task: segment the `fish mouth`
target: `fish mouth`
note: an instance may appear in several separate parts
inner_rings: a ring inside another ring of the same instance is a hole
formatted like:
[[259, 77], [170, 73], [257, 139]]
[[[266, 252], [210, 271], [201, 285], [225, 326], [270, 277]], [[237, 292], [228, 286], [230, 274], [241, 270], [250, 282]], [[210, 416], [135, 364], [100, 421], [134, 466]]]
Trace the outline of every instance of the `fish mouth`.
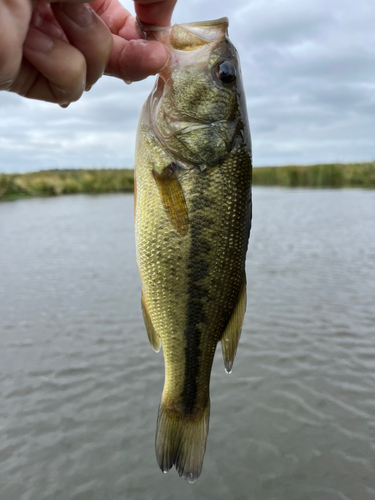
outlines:
[[[215, 20], [202, 21], [178, 24], [172, 26], [164, 27], [152, 25], [145, 23], [138, 18], [140, 17], [136, 17], [137, 26], [141, 36], [145, 39], [148, 40], [152, 39], [153, 40], [157, 39], [158, 33], [170, 33], [172, 29], [176, 26], [180, 26], [188, 30], [194, 30], [202, 28], [206, 31], [206, 37], [210, 39], [214, 34], [214, 32], [219, 29], [227, 31], [229, 26], [229, 19], [226, 17], [222, 17]], [[210, 30], [211, 32], [211, 37], [210, 36]], [[216, 28], [216, 30], [211, 29]]]
[[164, 81], [168, 80], [174, 68], [192, 59], [192, 52], [194, 52], [193, 57], [195, 61], [205, 61], [213, 47], [228, 38], [228, 31], [229, 21], [227, 17], [224, 17], [214, 20], [177, 24], [168, 27], [164, 27], [149, 25], [143, 22], [137, 16], [137, 23], [140, 36], [146, 40], [153, 41], [157, 41], [165, 46], [169, 53], [169, 58], [166, 64], [158, 73]]
[[181, 24], [180, 26], [189, 27], [189, 26], [194, 27], [210, 27], [222, 25], [226, 25], [225, 26], [227, 29], [229, 25], [229, 21], [227, 17], [222, 17], [215, 20], [203, 21], [194, 22], [186, 23]]
[[188, 51], [193, 50], [207, 44], [219, 41], [227, 36], [228, 32], [229, 21], [227, 17], [223, 17], [215, 20], [176, 24], [172, 26], [166, 27], [155, 26], [144, 23], [137, 17], [137, 25], [140, 36], [146, 40], [150, 40], [157, 41], [164, 44], [170, 50], [177, 50]]

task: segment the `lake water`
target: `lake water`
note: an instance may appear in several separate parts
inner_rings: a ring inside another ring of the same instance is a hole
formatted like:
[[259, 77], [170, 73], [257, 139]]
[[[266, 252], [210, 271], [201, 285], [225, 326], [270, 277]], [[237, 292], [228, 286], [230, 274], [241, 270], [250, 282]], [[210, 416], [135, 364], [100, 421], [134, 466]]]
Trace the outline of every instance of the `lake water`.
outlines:
[[247, 263], [248, 305], [239, 348], [232, 375], [225, 374], [219, 346], [213, 369], [211, 388], [211, 423], [202, 475], [193, 486], [178, 477], [174, 469], [166, 475], [160, 472], [154, 457], [154, 437], [157, 413], [164, 378], [162, 353], [155, 354], [149, 346], [140, 311], [141, 284], [135, 261], [132, 195], [72, 196], [0, 203], [0, 500], [121, 500], [137, 499], [310, 500], [375, 500], [375, 191], [353, 190], [293, 190], [277, 188], [254, 188], [254, 221]]

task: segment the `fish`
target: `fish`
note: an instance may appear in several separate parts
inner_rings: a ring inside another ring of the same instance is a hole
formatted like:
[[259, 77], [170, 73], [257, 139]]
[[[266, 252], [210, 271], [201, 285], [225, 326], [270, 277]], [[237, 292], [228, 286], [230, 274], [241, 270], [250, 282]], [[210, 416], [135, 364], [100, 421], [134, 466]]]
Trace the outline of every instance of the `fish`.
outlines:
[[135, 158], [135, 228], [137, 261], [142, 283], [141, 306], [149, 341], [156, 353], [163, 347], [165, 370], [165, 381], [158, 413], [155, 446], [157, 462], [164, 473], [174, 466], [180, 476], [193, 483], [201, 474], [209, 426], [210, 404], [209, 390], [211, 370], [217, 344], [221, 342], [225, 369], [230, 374], [236, 353], [246, 307], [246, 286], [245, 263], [251, 226], [252, 208], [251, 186], [252, 156], [250, 132], [238, 53], [228, 37], [228, 18], [211, 21], [177, 24], [167, 28], [159, 28], [139, 23], [144, 37], [164, 44], [170, 52], [169, 63], [158, 73], [154, 87], [142, 109], [138, 123]]

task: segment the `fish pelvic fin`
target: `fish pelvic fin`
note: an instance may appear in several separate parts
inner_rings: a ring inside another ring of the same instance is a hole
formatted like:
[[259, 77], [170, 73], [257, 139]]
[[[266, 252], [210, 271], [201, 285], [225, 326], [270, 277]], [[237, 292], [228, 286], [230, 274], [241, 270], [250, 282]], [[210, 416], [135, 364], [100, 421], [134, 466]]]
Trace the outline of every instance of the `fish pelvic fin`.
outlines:
[[232, 315], [222, 336], [221, 343], [225, 369], [227, 373], [231, 373], [233, 364], [237, 349], [242, 327], [246, 306], [247, 299], [246, 290], [246, 275], [244, 271], [240, 292], [237, 303], [234, 308]]
[[205, 409], [194, 415], [186, 415], [175, 410], [169, 410], [167, 406], [162, 401], [159, 407], [159, 411], [157, 423], [155, 448], [157, 461], [162, 471], [166, 473], [175, 465], [178, 474], [190, 483], [194, 483], [201, 473], [206, 446], [209, 425], [210, 403], [208, 399]]
[[151, 344], [152, 348], [155, 352], [159, 352], [161, 347], [161, 338], [157, 333], [152, 323], [148, 310], [143, 290], [142, 289], [141, 304], [142, 312], [145, 325], [150, 344]]

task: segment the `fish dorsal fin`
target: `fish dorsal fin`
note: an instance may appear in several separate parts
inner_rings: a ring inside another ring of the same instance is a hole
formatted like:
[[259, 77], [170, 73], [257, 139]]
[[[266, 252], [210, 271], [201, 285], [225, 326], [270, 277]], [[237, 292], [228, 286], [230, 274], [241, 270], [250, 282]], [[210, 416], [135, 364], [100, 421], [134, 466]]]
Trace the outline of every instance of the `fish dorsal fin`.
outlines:
[[153, 325], [150, 317], [145, 299], [143, 290], [142, 289], [141, 302], [142, 312], [146, 329], [150, 343], [152, 348], [155, 352], [159, 352], [161, 347], [161, 338], [156, 332]]
[[234, 308], [232, 315], [229, 321], [221, 339], [221, 343], [225, 369], [227, 373], [231, 372], [239, 341], [246, 307], [246, 275], [244, 271], [242, 283], [237, 303]]
[[176, 165], [172, 163], [159, 174], [154, 169], [152, 172], [157, 185], [164, 209], [167, 216], [172, 225], [181, 236], [185, 236], [187, 234], [189, 226], [188, 212], [184, 195], [181, 185], [176, 174]]

